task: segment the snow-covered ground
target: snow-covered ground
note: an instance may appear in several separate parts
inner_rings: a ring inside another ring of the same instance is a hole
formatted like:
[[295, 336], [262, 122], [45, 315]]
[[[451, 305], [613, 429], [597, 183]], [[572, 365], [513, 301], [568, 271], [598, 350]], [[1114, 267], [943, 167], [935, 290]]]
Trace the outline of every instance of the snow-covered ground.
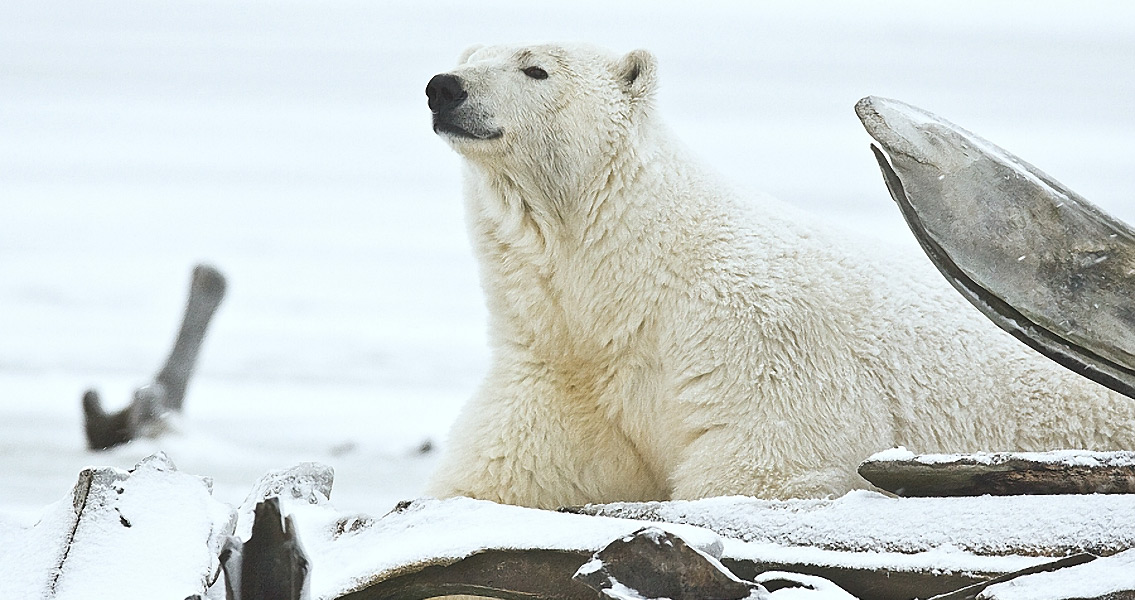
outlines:
[[[29, 522], [43, 506], [66, 495], [83, 465], [129, 466], [163, 448], [183, 471], [214, 477], [219, 499], [238, 504], [259, 474], [306, 460], [325, 462], [338, 470], [333, 502], [341, 509], [383, 514], [397, 500], [418, 495], [437, 454], [418, 452], [427, 440], [437, 445], [486, 366], [485, 315], [463, 224], [459, 159], [430, 132], [423, 86], [471, 43], [584, 40], [621, 50], [648, 47], [661, 59], [661, 109], [679, 135], [727, 176], [910, 252], [917, 252], [886, 192], [851, 106], [865, 94], [894, 97], [935, 112], [1027, 159], [1115, 215], [1135, 223], [1135, 4], [1124, 2], [873, 2], [683, 3], [568, 1], [557, 3], [440, 0], [432, 2], [198, 0], [194, 2], [7, 0], [0, 4], [0, 517]], [[229, 276], [229, 293], [213, 323], [188, 395], [181, 434], [96, 455], [85, 450], [78, 401], [84, 389], [97, 386], [109, 408], [118, 408], [160, 365], [174, 336], [194, 262], [211, 261]]]

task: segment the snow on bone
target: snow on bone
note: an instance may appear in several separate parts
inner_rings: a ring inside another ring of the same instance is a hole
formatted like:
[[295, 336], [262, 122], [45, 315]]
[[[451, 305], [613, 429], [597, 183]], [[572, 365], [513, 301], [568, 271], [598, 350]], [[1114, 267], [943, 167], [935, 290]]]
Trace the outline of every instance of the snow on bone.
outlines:
[[33, 527], [5, 532], [0, 549], [0, 560], [5, 566], [6, 575], [0, 578], [0, 597], [89, 598], [93, 597], [182, 598], [203, 592], [218, 575], [218, 554], [224, 539], [235, 527], [235, 515], [228, 506], [213, 499], [209, 480], [180, 472], [163, 453], [143, 459], [131, 472], [109, 467], [83, 470], [70, 498], [51, 505]]
[[1068, 598], [1135, 598], [1135, 550], [1129, 550], [1119, 554], [1063, 569], [1026, 576], [989, 587], [977, 597], [981, 600], [1060, 600]]
[[[1062, 556], [1083, 551], [1106, 555], [1135, 547], [1135, 495], [992, 496], [945, 498], [891, 498], [875, 492], [857, 491], [836, 499], [772, 501], [741, 497], [708, 498], [703, 500], [595, 505], [577, 509], [588, 514], [694, 525], [712, 530], [727, 538], [727, 556], [731, 540], [784, 547], [850, 553], [897, 553], [913, 561], [919, 553], [949, 548], [955, 560], [942, 556], [941, 569], [957, 566], [979, 570], [982, 559], [1036, 556]], [[1008, 571], [1027, 566], [1029, 561], [1014, 559], [1019, 566], [1006, 565]]]

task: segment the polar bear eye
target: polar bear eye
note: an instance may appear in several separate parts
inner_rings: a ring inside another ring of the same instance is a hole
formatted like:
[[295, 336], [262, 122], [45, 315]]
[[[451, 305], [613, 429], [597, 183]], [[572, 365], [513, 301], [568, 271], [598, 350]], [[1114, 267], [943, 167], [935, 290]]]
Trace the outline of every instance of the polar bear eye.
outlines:
[[532, 66], [534, 67], [527, 67], [522, 70], [524, 74], [533, 79], [542, 80], [548, 78], [548, 74], [543, 68]]

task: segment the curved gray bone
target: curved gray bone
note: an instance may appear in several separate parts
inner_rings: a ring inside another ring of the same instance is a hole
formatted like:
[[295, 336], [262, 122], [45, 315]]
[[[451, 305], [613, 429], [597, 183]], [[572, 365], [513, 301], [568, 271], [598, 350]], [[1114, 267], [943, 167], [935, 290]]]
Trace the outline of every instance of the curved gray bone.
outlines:
[[225, 293], [226, 282], [222, 274], [216, 269], [207, 265], [197, 265], [193, 271], [189, 294], [182, 323], [173, 347], [167, 361], [155, 378], [155, 383], [160, 384], [166, 391], [166, 407], [171, 410], [180, 411], [183, 404], [184, 395], [208, 326]]
[[193, 270], [189, 294], [181, 326], [169, 356], [153, 382], [137, 389], [130, 405], [115, 413], [104, 412], [98, 392], [92, 389], [85, 392], [82, 401], [88, 447], [93, 450], [107, 449], [139, 437], [155, 437], [166, 429], [168, 413], [181, 411], [187, 386], [208, 326], [225, 293], [226, 284], [224, 276], [216, 269], [207, 265], [197, 265]]
[[957, 290], [1000, 327], [1060, 364], [1132, 398], [1135, 392], [1135, 232], [1034, 167], [989, 142], [930, 113], [895, 100], [867, 96], [856, 104], [856, 111], [868, 132], [884, 148], [885, 154], [872, 145], [889, 190], [926, 253]]

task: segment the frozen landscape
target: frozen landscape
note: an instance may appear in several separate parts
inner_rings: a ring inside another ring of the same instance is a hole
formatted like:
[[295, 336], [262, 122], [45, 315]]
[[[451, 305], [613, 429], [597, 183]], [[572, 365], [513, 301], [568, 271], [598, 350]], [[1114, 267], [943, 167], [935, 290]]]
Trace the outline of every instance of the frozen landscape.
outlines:
[[[660, 111], [689, 146], [730, 177], [905, 252], [919, 252], [887, 194], [852, 105], [868, 94], [897, 98], [939, 114], [1028, 160], [1117, 217], [1135, 223], [1135, 5], [1118, 1], [1078, 6], [1045, 2], [959, 2], [940, 7], [902, 3], [704, 3], [696, 10], [685, 4], [566, 2], [554, 6], [515, 3], [235, 2], [40, 2], [7, 0], [0, 13], [0, 520], [28, 525], [46, 505], [67, 496], [80, 469], [91, 464], [130, 468], [144, 456], [163, 449], [182, 471], [214, 478], [216, 498], [237, 505], [264, 471], [317, 460], [337, 470], [332, 503], [341, 510], [383, 515], [399, 500], [418, 496], [457, 409], [474, 390], [487, 362], [484, 309], [463, 223], [459, 158], [431, 133], [424, 84], [473, 43], [584, 40], [624, 51], [643, 46], [660, 57]], [[85, 388], [98, 388], [108, 409], [118, 409], [162, 364], [175, 333], [194, 263], [213, 263], [228, 276], [229, 290], [207, 337], [177, 434], [96, 454], [85, 450], [79, 401]]]

